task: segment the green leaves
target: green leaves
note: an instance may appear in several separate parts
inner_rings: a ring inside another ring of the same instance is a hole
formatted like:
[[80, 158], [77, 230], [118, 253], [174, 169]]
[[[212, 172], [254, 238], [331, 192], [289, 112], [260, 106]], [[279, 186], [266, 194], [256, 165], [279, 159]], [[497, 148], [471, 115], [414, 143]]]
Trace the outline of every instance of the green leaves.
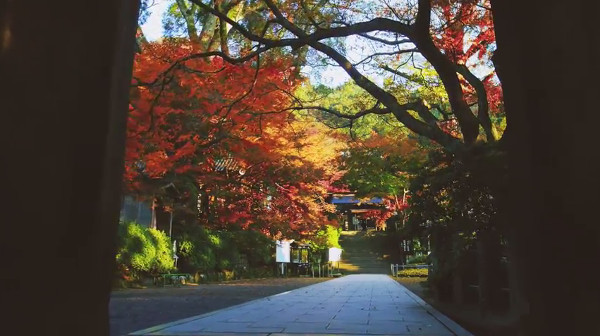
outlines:
[[164, 232], [142, 226], [134, 222], [122, 223], [119, 224], [119, 243], [116, 257], [117, 263], [121, 268], [125, 267], [133, 273], [134, 277], [138, 277], [143, 274], [148, 274], [163, 273], [174, 269], [174, 261], [171, 248], [172, 244], [170, 239]]
[[418, 173], [410, 180], [411, 200], [411, 212], [408, 222], [408, 230], [411, 234], [420, 236], [427, 235], [436, 230], [448, 230], [448, 232], [464, 233], [463, 240], [472, 239], [472, 232], [497, 226], [497, 218], [499, 206], [499, 202], [505, 195], [506, 164], [504, 155], [492, 144], [479, 144], [459, 155], [452, 155], [439, 151], [431, 153], [426, 163]]
[[425, 159], [425, 153], [417, 141], [402, 134], [389, 133], [384, 135], [371, 132], [370, 136], [364, 140], [355, 142], [343, 159], [344, 167], [347, 171], [343, 180], [349, 185], [350, 189], [355, 190], [359, 195], [370, 196], [395, 196], [402, 195], [404, 189], [408, 187], [409, 178], [413, 172], [417, 170]]

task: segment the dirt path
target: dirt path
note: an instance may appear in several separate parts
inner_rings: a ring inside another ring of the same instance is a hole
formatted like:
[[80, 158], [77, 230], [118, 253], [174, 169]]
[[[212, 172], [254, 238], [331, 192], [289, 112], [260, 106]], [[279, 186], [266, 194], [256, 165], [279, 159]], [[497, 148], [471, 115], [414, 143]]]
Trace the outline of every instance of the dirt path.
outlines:
[[328, 280], [330, 278], [276, 278], [270, 279], [240, 280], [217, 284], [192, 285], [176, 288], [172, 287], [118, 290], [111, 293], [110, 310], [110, 336], [120, 336], [138, 330], [164, 323], [197, 315], [239, 304], [245, 302], [306, 286]]

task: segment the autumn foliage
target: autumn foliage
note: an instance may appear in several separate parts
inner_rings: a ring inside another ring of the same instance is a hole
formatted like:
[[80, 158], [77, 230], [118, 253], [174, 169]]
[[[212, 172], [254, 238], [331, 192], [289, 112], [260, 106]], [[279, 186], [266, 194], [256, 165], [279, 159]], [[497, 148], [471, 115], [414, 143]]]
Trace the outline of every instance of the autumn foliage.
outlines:
[[[283, 56], [251, 60], [237, 65], [229, 64], [219, 57], [193, 58], [193, 49], [185, 41], [164, 41], [145, 45], [142, 53], [136, 56], [127, 133], [125, 180], [128, 192], [153, 197], [160, 193], [160, 187], [172, 182], [188, 202], [188, 212], [199, 210], [199, 220], [210, 227], [225, 229], [230, 228], [253, 229], [274, 235], [308, 234], [325, 224], [336, 224], [326, 219], [326, 212], [334, 210], [323, 201], [327, 182], [334, 171], [335, 151], [339, 146], [335, 137], [329, 137], [320, 125], [296, 118], [283, 110], [290, 104], [290, 93], [300, 81], [290, 59]], [[197, 209], [190, 209], [192, 205], [197, 198]]]
[[264, 114], [278, 110], [285, 106], [288, 98], [284, 92], [293, 88], [296, 83], [291, 73], [291, 68], [285, 59], [271, 60], [267, 66], [262, 66], [257, 70], [251, 62], [233, 66], [217, 57], [192, 59], [182, 62], [177, 61], [190, 55], [192, 49], [182, 42], [163, 42], [147, 44], [144, 51], [136, 57], [133, 83], [138, 86], [133, 89], [128, 126], [126, 160], [126, 180], [133, 189], [141, 172], [135, 164], [140, 161], [145, 163], [144, 174], [151, 178], [159, 178], [171, 173], [181, 174], [193, 171], [201, 172], [211, 168], [215, 157], [226, 152], [238, 152], [248, 146], [252, 136], [260, 136], [262, 128], [284, 122], [284, 114], [274, 114], [265, 119]]
[[[433, 2], [442, 25], [432, 30], [433, 41], [442, 52], [455, 64], [466, 65], [468, 61], [481, 64], [490, 61], [495, 43], [495, 36], [492, 15], [489, 9], [489, 1], [473, 0], [437, 0]], [[491, 72], [482, 79], [491, 113], [498, 113], [503, 101], [501, 87], [495, 77], [495, 72]], [[477, 95], [474, 88], [462, 78], [461, 82], [464, 91], [471, 104], [477, 101]]]

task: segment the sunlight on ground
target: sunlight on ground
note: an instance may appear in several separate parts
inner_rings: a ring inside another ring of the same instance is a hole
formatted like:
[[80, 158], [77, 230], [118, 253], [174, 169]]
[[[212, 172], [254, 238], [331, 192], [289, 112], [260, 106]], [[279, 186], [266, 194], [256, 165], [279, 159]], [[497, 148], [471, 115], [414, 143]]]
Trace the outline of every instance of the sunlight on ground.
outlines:
[[343, 263], [345, 264], [341, 264], [339, 268], [341, 270], [352, 271], [356, 271], [360, 269], [360, 267], [352, 264]]

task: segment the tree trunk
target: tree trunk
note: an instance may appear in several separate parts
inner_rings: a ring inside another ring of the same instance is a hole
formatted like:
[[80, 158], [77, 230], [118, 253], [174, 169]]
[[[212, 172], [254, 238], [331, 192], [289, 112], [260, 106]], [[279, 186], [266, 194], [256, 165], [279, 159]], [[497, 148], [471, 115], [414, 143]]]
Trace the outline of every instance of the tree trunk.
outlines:
[[218, 18], [213, 15], [208, 15], [204, 21], [200, 35], [201, 51], [210, 51], [211, 44], [214, 44], [215, 38], [215, 33], [218, 33]]
[[157, 201], [156, 197], [153, 197], [152, 199], [151, 212], [151, 219], [149, 227], [153, 229], [157, 229]]
[[520, 311], [522, 335], [600, 335], [600, 325], [596, 320], [600, 313], [600, 275], [596, 272], [589, 272], [585, 268], [596, 264], [600, 255], [600, 229], [597, 212], [600, 190], [599, 167], [592, 162], [600, 162], [599, 140], [597, 134], [597, 95], [600, 90], [600, 50], [597, 41], [600, 34], [600, 26], [593, 23], [600, 8], [600, 3], [577, 0], [566, 6], [564, 2], [500, 0], [492, 0], [498, 48], [494, 57], [494, 62], [503, 87], [508, 126], [503, 140], [508, 147], [511, 204], [508, 222], [514, 231], [517, 269], [522, 271], [524, 293], [529, 305]]
[[[518, 266], [523, 266], [523, 262], [516, 262], [519, 257], [514, 241], [514, 232], [509, 232], [507, 240], [508, 268], [508, 278], [510, 293], [510, 303], [509, 314], [512, 320], [516, 321], [519, 317], [519, 315], [528, 310], [528, 303], [525, 296], [523, 287], [524, 283], [523, 277], [525, 276], [525, 270], [518, 269]], [[515, 231], [512, 227], [510, 231]]]
[[[114, 259], [116, 234], [119, 216], [128, 96], [134, 54], [138, 1], [112, 0], [86, 3], [85, 9], [78, 0], [54, 2], [3, 1], [0, 5], [0, 70], [2, 76], [0, 99], [2, 118], [0, 136], [4, 144], [2, 154], [2, 189], [6, 197], [2, 203], [3, 231], [0, 236], [3, 261], [0, 283], [2, 303], [8, 308], [3, 313], [3, 334], [12, 335], [109, 335], [108, 303], [115, 264]], [[18, 329], [11, 333], [11, 325]]]
[[[190, 41], [194, 46], [200, 46], [200, 38], [197, 31], [195, 24], [195, 20], [193, 11], [191, 6], [189, 9], [184, 0], [176, 0], [177, 5], [182, 16], [186, 24], [186, 27]], [[194, 5], [189, 5], [192, 6]]]
[[484, 230], [480, 232], [477, 243], [477, 262], [480, 298], [480, 311], [483, 318], [490, 312], [499, 306], [500, 282], [500, 260], [501, 256], [500, 249], [500, 238], [494, 231], [488, 230]]
[[463, 279], [461, 272], [457, 271], [453, 273], [453, 300], [455, 304], [462, 305], [464, 302]]
[[477, 260], [478, 286], [478, 301], [480, 316], [482, 319], [486, 317], [489, 310], [489, 294], [488, 296], [489, 288], [489, 278], [485, 271], [485, 251], [484, 244], [480, 237], [476, 243]]

